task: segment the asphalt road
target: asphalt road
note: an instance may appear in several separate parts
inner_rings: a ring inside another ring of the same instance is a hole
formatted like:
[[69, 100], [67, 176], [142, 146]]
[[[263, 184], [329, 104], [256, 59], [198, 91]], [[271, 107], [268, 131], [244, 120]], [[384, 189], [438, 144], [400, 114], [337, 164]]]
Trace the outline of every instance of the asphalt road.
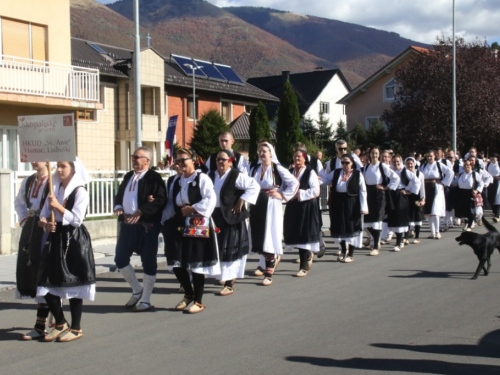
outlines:
[[[34, 374], [239, 374], [493, 374], [500, 374], [500, 254], [493, 254], [491, 275], [469, 280], [478, 263], [470, 248], [458, 246], [454, 240], [460, 230], [445, 233], [441, 241], [424, 239], [421, 244], [406, 246], [401, 253], [392, 253], [386, 245], [379, 257], [369, 257], [367, 250], [358, 251], [352, 264], [336, 263], [331, 242], [327, 254], [316, 262], [306, 278], [293, 277], [298, 270], [295, 253], [287, 253], [275, 276], [273, 285], [266, 287], [260, 285], [261, 278], [251, 276], [237, 282], [235, 294], [223, 298], [214, 294], [222, 288], [208, 279], [204, 301], [208, 308], [200, 314], [190, 315], [172, 310], [182, 296], [177, 293], [178, 285], [173, 275], [162, 269], [152, 299], [156, 311], [144, 313], [133, 313], [123, 307], [131, 292], [119, 274], [109, 273], [99, 277], [96, 302], [85, 302], [83, 320], [84, 338], [71, 343], [22, 342], [19, 335], [34, 325], [35, 310], [33, 302], [14, 300], [12, 291], [0, 293], [0, 371], [1, 375]], [[249, 274], [257, 266], [257, 257], [253, 255], [246, 266]]]

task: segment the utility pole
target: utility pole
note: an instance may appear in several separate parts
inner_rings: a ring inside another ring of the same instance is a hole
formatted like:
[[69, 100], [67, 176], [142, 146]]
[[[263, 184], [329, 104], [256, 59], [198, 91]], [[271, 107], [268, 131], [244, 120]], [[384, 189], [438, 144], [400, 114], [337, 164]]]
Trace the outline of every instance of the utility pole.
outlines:
[[134, 67], [134, 71], [135, 105], [136, 134], [135, 138], [137, 148], [142, 146], [142, 119], [141, 92], [140, 69], [140, 45], [139, 22], [139, 0], [134, 0], [134, 13], [135, 35], [134, 56], [133, 63]]
[[452, 36], [453, 44], [453, 77], [452, 110], [453, 134], [452, 145], [453, 149], [456, 155], [457, 150], [456, 139], [457, 136], [456, 131], [456, 75], [456, 54], [455, 31], [455, 0], [453, 0], [453, 11], [452, 28], [453, 38]]

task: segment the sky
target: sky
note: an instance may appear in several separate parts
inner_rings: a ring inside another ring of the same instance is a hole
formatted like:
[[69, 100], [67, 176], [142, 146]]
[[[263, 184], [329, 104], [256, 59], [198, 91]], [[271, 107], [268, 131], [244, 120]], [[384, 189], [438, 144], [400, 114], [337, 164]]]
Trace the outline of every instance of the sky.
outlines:
[[[441, 35], [452, 36], [452, 28], [453, 0], [344, 0], [338, 1], [324, 0], [207, 0], [218, 7], [237, 6], [247, 6], [264, 7], [338, 20], [398, 33], [403, 37], [417, 41], [431, 44], [436, 41], [436, 37]], [[473, 40], [477, 37], [481, 40], [485, 39], [490, 43], [496, 41], [500, 42], [500, 0], [455, 0], [455, 25], [456, 35], [463, 37], [467, 40]], [[102, 3], [114, 2], [114, 0], [97, 0]]]

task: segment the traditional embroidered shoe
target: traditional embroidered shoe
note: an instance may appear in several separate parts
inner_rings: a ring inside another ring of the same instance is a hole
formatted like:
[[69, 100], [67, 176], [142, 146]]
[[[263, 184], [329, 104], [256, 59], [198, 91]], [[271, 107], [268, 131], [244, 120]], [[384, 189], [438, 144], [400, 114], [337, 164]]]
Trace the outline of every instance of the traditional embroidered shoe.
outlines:
[[125, 305], [125, 307], [130, 308], [134, 307], [139, 301], [141, 299], [142, 295], [142, 289], [141, 292], [132, 294], [131, 298], [129, 300]]
[[385, 242], [390, 242], [392, 240], [393, 234], [388, 234], [385, 239]]
[[482, 226], [483, 225], [482, 220], [478, 220], [477, 224], [478, 226]]
[[257, 276], [263, 276], [264, 274], [264, 269], [263, 271], [262, 267], [258, 266], [258, 268], [254, 271], [254, 275]]
[[69, 327], [66, 321], [64, 324], [60, 325], [55, 325], [53, 330], [44, 337], [44, 342], [49, 342], [53, 341], [66, 332], [69, 328]]
[[139, 302], [133, 309], [134, 312], [144, 312], [152, 309], [154, 306], [153, 307], [150, 303], [144, 302]]
[[[326, 251], [326, 246], [324, 242], [324, 240], [322, 245], [320, 245], [320, 249], [318, 253], [317, 252], [317, 257], [318, 259], [323, 257]], [[300, 264], [300, 259], [299, 262]]]
[[175, 310], [182, 310], [186, 309], [188, 305], [192, 302], [194, 298], [192, 296], [184, 295], [184, 298], [175, 306]]
[[401, 247], [397, 246], [395, 246], [392, 251], [397, 252], [401, 251]]
[[429, 239], [435, 239], [436, 238], [435, 235], [432, 234], [427, 237]]
[[298, 277], [305, 277], [308, 273], [308, 271], [303, 269], [302, 269], [295, 275]]
[[271, 285], [273, 280], [271, 280], [273, 279], [269, 277], [265, 277], [262, 282], [262, 285], [267, 286]]
[[440, 240], [441, 238], [441, 234], [439, 233], [437, 233], [434, 238], [435, 239]]
[[413, 244], [420, 244], [420, 240], [416, 238], [416, 239], [413, 240]]
[[493, 220], [496, 224], [497, 223], [500, 221], [500, 217], [494, 217]]
[[474, 229], [476, 225], [477, 224], [473, 221], [471, 226], [469, 227], [472, 229]]
[[342, 253], [337, 257], [337, 261], [339, 262], [343, 262], [345, 258], [345, 254], [342, 254]]
[[219, 293], [221, 296], [225, 296], [230, 295], [234, 293], [234, 289], [232, 287], [224, 286], [223, 290]]
[[404, 239], [403, 241], [403, 245], [409, 245], [410, 243], [411, 242], [407, 239]]
[[409, 234], [409, 238], [413, 238], [415, 236], [415, 232], [414, 231], [410, 231]]
[[46, 336], [47, 332], [44, 330], [39, 330], [35, 328], [35, 329], [32, 330], [23, 335], [22, 339], [25, 340], [29, 341], [32, 340], [37, 340], [42, 338]]
[[378, 253], [380, 253], [378, 249], [374, 249], [368, 254], [371, 256], [376, 256], [380, 254]]
[[466, 232], [470, 232], [473, 230], [470, 228], [466, 228], [465, 230]]
[[199, 303], [195, 302], [187, 311], [188, 313], [193, 314], [202, 312], [207, 307]]
[[70, 329], [65, 333], [57, 338], [57, 341], [60, 342], [67, 342], [74, 341], [82, 337], [84, 335], [83, 334], [82, 330], [78, 330]]
[[456, 219], [455, 221], [455, 225], [460, 226], [461, 224], [461, 219]]
[[343, 263], [350, 263], [354, 261], [353, 257], [349, 256], [348, 256], [344, 258]]

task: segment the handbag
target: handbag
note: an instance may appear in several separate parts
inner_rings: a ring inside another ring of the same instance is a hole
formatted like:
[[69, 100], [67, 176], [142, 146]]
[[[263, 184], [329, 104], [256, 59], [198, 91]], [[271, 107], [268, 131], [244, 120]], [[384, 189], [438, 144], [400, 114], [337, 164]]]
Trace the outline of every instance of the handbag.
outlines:
[[474, 194], [472, 199], [475, 207], [482, 207], [483, 205], [483, 199], [481, 194], [479, 193], [475, 194]]
[[183, 231], [183, 237], [204, 238], [209, 238], [210, 228], [210, 218], [201, 215], [193, 214], [194, 215], [189, 215], [185, 217], [185, 223]]

